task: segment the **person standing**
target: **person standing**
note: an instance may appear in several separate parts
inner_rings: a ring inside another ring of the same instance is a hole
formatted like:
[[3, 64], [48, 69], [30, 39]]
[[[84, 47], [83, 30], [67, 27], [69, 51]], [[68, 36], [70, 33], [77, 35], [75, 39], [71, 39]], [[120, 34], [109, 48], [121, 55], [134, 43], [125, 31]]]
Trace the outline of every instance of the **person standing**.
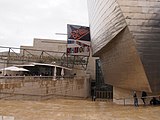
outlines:
[[138, 100], [137, 95], [135, 90], [133, 95], [134, 101], [134, 106], [137, 107], [138, 107]]
[[142, 91], [142, 97], [141, 98], [144, 104], [145, 105], [146, 105], [145, 98], [146, 100], [147, 93], [144, 91]]
[[96, 96], [94, 94], [93, 99], [95, 102], [96, 100]]

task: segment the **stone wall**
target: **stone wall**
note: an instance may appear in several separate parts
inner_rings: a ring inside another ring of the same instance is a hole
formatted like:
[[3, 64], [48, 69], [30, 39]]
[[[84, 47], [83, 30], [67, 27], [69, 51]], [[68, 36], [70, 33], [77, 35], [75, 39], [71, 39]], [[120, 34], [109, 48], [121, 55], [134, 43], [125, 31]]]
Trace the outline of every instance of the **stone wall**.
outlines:
[[84, 77], [74, 78], [62, 78], [55, 80], [52, 79], [52, 77], [21, 77], [21, 80], [20, 78], [16, 80], [15, 78], [10, 79], [1, 81], [0, 88], [0, 93], [1, 91], [0, 98], [3, 99], [36, 99], [40, 100], [42, 99], [46, 99], [58, 96], [64, 97], [68, 97], [85, 98], [89, 96], [89, 79]]

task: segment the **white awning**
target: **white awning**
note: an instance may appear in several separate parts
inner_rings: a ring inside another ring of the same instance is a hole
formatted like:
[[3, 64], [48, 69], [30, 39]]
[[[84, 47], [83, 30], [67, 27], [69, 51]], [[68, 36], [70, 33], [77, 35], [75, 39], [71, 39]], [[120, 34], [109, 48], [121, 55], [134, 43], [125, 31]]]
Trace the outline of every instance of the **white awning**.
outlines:
[[15, 65], [13, 66], [20, 67], [32, 67], [36, 65], [30, 64], [24, 64], [22, 65]]
[[31, 63], [34, 65], [46, 66], [50, 66], [53, 67], [51, 66], [61, 68], [63, 69], [72, 70], [72, 69], [65, 67], [57, 65], [51, 64], [39, 63]]
[[3, 70], [8, 71], [29, 71], [29, 70], [22, 68], [20, 68], [13, 66], [9, 67], [8, 67], [0, 69], [0, 71], [5, 71]]

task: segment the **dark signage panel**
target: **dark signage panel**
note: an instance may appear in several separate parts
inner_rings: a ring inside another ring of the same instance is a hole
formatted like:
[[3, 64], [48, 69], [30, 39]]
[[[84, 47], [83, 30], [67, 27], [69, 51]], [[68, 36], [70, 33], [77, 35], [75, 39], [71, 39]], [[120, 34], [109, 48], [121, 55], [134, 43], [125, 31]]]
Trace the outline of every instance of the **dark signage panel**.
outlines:
[[69, 25], [68, 23], [67, 28], [67, 33], [68, 31], [67, 35], [68, 33], [68, 39], [79, 40], [90, 41], [90, 32], [89, 27], [74, 25]]

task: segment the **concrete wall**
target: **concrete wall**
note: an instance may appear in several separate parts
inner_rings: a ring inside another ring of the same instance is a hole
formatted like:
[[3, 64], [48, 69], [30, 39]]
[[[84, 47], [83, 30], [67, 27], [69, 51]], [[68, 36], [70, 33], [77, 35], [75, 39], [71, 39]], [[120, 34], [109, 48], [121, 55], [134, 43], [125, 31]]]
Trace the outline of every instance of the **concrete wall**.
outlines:
[[[54, 78], [48, 77], [49, 78], [45, 77], [20, 77], [19, 79], [17, 78], [8, 78], [8, 80], [1, 80], [0, 89], [1, 95], [0, 93], [1, 98], [8, 99], [33, 99], [37, 98], [40, 100], [44, 98], [44, 100], [47, 96], [50, 98], [57, 96], [68, 97], [72, 97], [85, 98], [89, 96], [89, 78], [85, 77], [73, 78], [67, 78], [55, 80], [52, 79]], [[8, 93], [10, 94], [5, 94]], [[3, 82], [5, 81], [5, 83]], [[8, 96], [10, 97], [7, 97]]]

